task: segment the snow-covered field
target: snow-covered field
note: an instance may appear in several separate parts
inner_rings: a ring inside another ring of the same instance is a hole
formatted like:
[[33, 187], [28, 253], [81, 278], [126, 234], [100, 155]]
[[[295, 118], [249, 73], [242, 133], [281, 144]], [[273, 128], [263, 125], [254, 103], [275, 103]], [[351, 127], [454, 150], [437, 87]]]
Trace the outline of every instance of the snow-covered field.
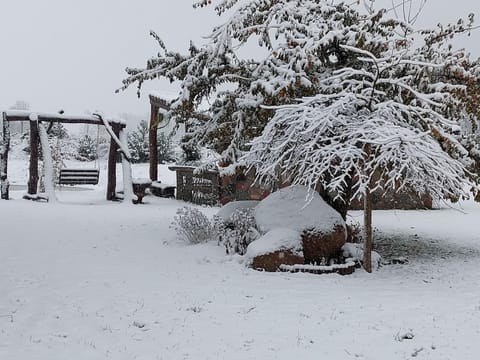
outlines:
[[[12, 191], [13, 201], [0, 201], [0, 359], [18, 360], [111, 359], [228, 359], [379, 359], [383, 360], [406, 359], [459, 360], [478, 359], [480, 351], [480, 234], [478, 227], [480, 206], [470, 202], [462, 203], [462, 210], [446, 209], [431, 211], [378, 211], [374, 213], [377, 249], [387, 257], [406, 256], [410, 262], [405, 265], [387, 265], [371, 275], [359, 270], [353, 276], [265, 273], [246, 269], [238, 257], [226, 257], [222, 248], [214, 242], [202, 245], [188, 246], [177, 241], [170, 226], [176, 209], [186, 204], [174, 200], [146, 197], [143, 206], [109, 203], [104, 200], [105, 187], [101, 185], [90, 191], [58, 191], [59, 202], [55, 204], [37, 203], [21, 200], [23, 189]], [[11, 179], [14, 184], [25, 184], [26, 163], [14, 159], [10, 164]], [[162, 167], [161, 175], [164, 182], [174, 182], [174, 176]], [[146, 177], [146, 166], [134, 167], [134, 177]], [[218, 209], [203, 208], [206, 214], [213, 215]], [[361, 219], [361, 212], [352, 212], [353, 220]]]

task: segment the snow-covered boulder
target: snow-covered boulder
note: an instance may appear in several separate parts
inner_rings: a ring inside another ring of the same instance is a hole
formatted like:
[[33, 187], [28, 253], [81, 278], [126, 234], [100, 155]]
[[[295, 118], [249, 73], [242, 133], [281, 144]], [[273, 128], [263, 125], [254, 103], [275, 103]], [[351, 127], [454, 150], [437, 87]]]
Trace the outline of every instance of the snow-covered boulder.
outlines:
[[303, 252], [306, 263], [319, 263], [341, 254], [341, 247], [346, 243], [346, 225], [340, 214], [328, 205], [317, 192], [303, 186], [290, 186], [273, 193], [259, 203], [255, 209], [255, 220], [261, 233], [266, 233], [274, 229], [287, 228], [302, 234]]
[[263, 270], [273, 272], [277, 271], [281, 265], [287, 265], [304, 264], [304, 259], [302, 249], [302, 238], [300, 232], [287, 228], [278, 228], [272, 230], [253, 242], [249, 244], [246, 254], [246, 258], [251, 267], [258, 270]]
[[226, 224], [230, 223], [232, 220], [232, 216], [235, 211], [242, 210], [247, 210], [254, 209], [258, 205], [259, 201], [251, 200], [244, 200], [240, 201], [234, 201], [230, 202], [225, 205], [218, 211], [217, 216], [219, 218]]

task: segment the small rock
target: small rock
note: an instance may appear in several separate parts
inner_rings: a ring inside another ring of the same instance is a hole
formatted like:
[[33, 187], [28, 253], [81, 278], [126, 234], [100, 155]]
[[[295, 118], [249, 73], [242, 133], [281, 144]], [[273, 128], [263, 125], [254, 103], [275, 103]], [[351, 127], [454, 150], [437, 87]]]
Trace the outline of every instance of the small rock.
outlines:
[[146, 323], [139, 321], [134, 321], [133, 324], [135, 327], [142, 329], [146, 326]]

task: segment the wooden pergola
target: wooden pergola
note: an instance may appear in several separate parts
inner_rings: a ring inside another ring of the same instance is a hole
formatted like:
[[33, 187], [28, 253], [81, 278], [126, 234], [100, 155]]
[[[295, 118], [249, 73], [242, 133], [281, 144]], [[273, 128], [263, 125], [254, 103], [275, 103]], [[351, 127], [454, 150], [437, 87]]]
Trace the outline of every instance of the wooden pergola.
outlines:
[[[157, 137], [158, 127], [164, 120], [164, 114], [171, 110], [171, 105], [172, 101], [168, 101], [158, 95], [152, 93], [149, 95], [150, 105], [150, 113], [149, 136], [149, 174], [152, 181], [158, 181], [158, 168]], [[192, 115], [197, 119], [203, 121], [208, 121], [209, 117], [205, 114], [196, 112]]]
[[40, 138], [39, 133], [39, 125], [46, 122], [51, 127], [54, 123], [75, 124], [87, 124], [107, 127], [106, 128], [111, 138], [108, 158], [107, 183], [107, 187], [106, 200], [117, 200], [116, 189], [116, 154], [120, 151], [125, 159], [129, 161], [129, 156], [123, 151], [119, 138], [122, 138], [124, 130], [126, 126], [123, 122], [112, 120], [105, 120], [99, 115], [70, 116], [62, 114], [51, 114], [35, 113], [23, 111], [6, 111], [2, 113], [2, 125], [0, 128], [2, 143], [0, 150], [0, 171], [1, 191], [2, 199], [8, 199], [8, 155], [10, 143], [10, 136], [9, 123], [14, 122], [29, 122], [30, 126], [30, 149], [29, 172], [29, 179], [27, 185], [27, 193], [32, 196], [38, 194], [38, 184], [39, 176], [38, 171]]

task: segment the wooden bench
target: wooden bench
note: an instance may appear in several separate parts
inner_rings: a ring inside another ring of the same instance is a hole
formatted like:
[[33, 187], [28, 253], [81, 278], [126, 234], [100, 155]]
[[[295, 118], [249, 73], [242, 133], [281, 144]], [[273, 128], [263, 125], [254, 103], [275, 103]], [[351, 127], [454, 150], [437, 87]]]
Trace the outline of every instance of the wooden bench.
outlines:
[[61, 169], [60, 171], [58, 184], [63, 185], [97, 185], [99, 181], [99, 169]]

